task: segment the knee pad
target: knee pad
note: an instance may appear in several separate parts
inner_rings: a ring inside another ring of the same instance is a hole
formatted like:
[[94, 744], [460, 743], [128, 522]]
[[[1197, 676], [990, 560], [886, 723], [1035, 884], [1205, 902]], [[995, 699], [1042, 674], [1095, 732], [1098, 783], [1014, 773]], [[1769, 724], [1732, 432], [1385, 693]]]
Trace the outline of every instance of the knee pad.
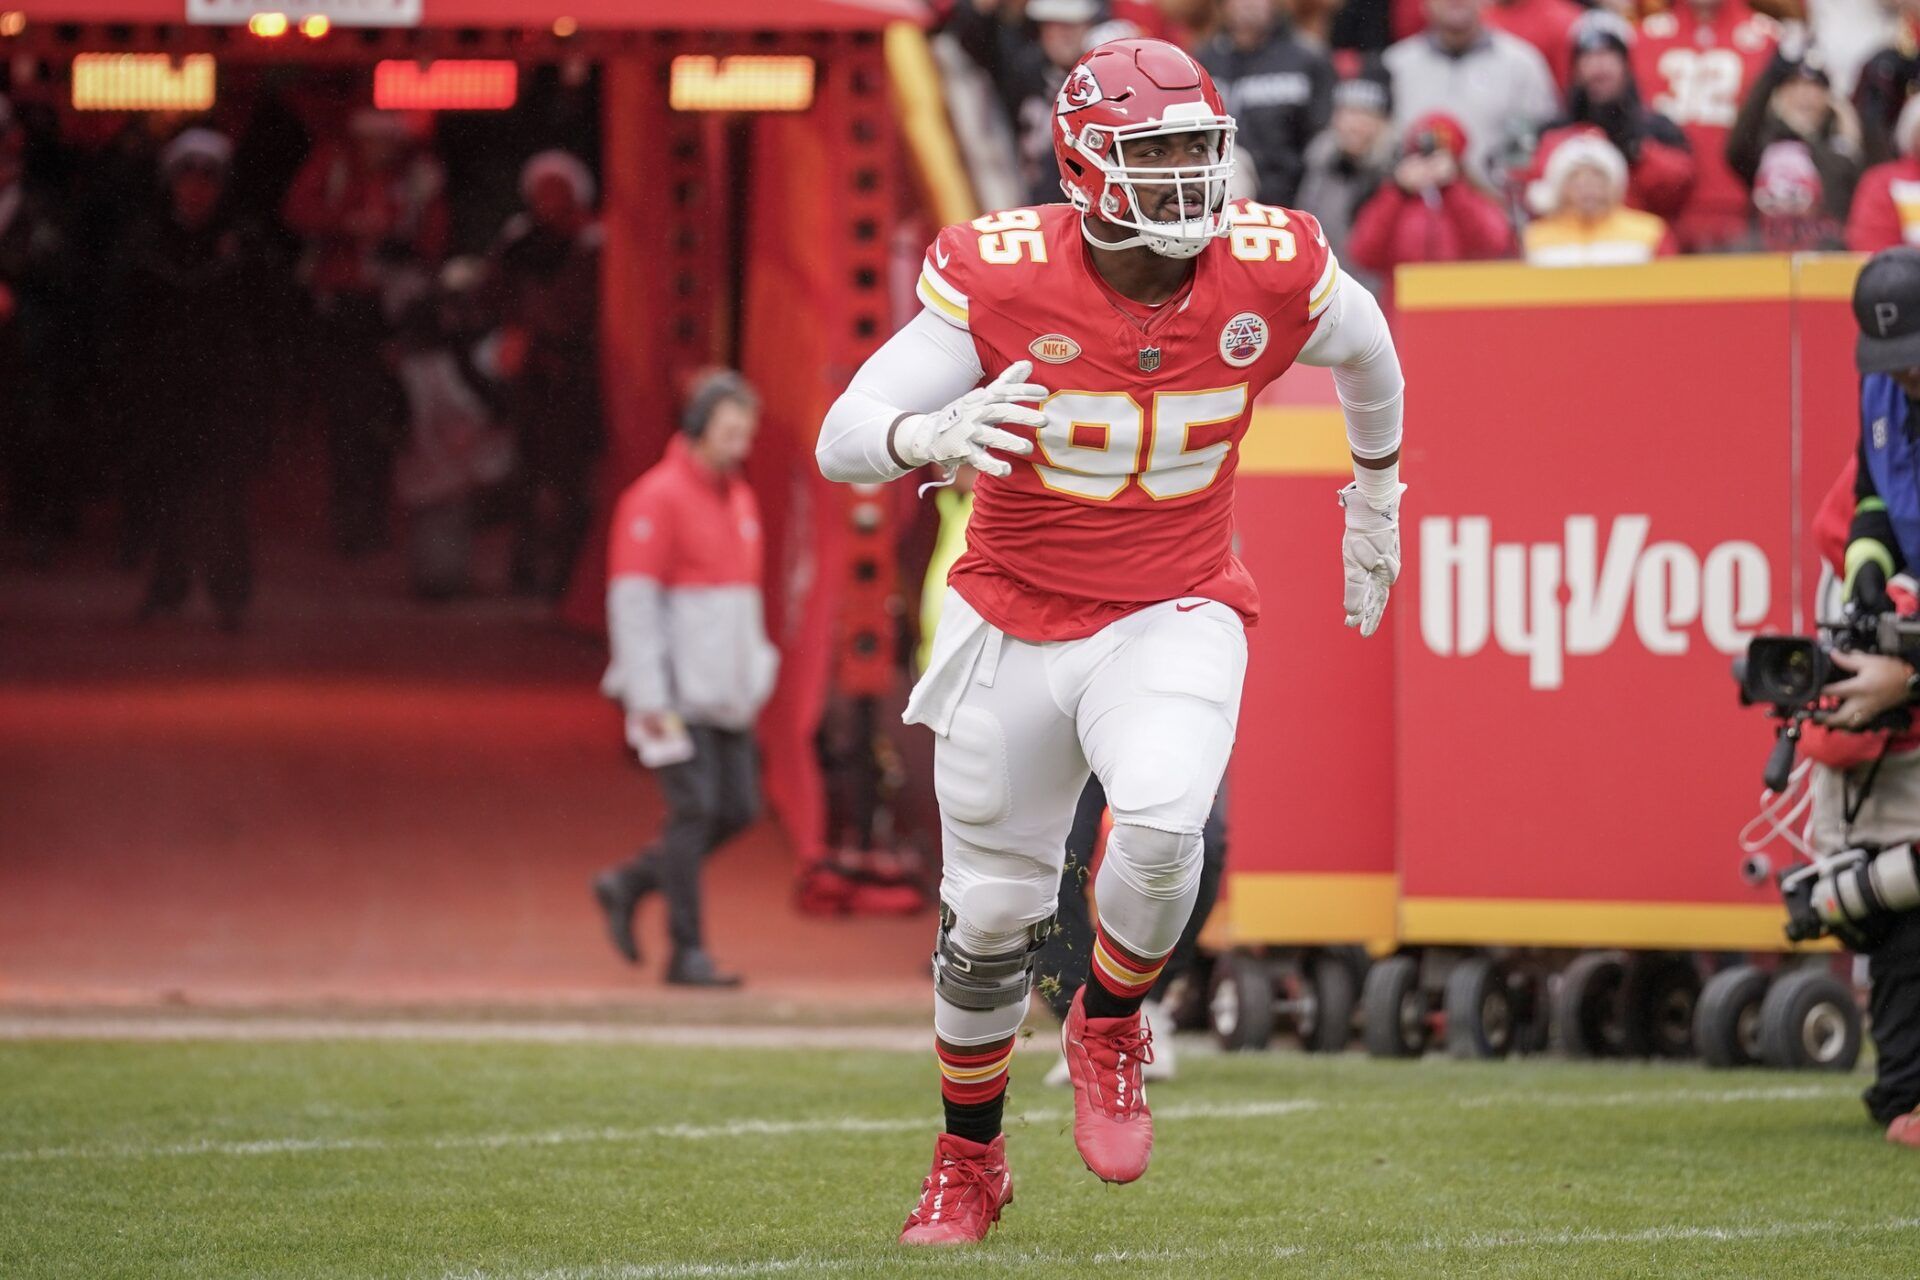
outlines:
[[1106, 860], [1138, 892], [1152, 898], [1172, 898], [1183, 895], [1196, 881], [1202, 864], [1202, 843], [1199, 831], [1171, 831], [1116, 821], [1109, 840]]
[[[986, 899], [981, 919], [970, 916], [963, 924], [952, 908], [943, 902], [933, 964], [935, 989], [939, 996], [957, 1008], [982, 1012], [997, 1010], [1024, 1003], [1031, 987], [1034, 960], [1053, 927], [1053, 914], [1037, 921], [1016, 919], [1012, 909], [1012, 894], [984, 892], [1001, 886], [979, 885], [968, 897]], [[996, 914], [992, 900], [1006, 897], [1007, 903]]]

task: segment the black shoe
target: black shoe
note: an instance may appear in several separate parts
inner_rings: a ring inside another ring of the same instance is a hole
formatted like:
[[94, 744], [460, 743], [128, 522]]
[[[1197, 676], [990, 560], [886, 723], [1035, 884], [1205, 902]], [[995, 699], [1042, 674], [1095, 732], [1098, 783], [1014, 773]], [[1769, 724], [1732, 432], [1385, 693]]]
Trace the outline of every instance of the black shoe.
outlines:
[[677, 952], [668, 967], [665, 979], [668, 984], [712, 988], [737, 988], [744, 982], [740, 975], [720, 972], [709, 954], [699, 950]]
[[639, 964], [640, 955], [633, 930], [634, 914], [641, 894], [629, 888], [625, 879], [618, 871], [607, 871], [596, 877], [592, 886], [594, 895], [604, 913], [608, 937], [616, 951], [630, 964]]

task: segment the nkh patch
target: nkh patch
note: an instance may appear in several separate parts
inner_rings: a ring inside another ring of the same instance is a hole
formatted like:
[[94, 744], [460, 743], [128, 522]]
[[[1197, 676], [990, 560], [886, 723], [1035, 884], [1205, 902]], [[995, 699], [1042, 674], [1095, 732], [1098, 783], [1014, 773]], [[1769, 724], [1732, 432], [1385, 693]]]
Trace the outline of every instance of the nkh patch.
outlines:
[[1158, 346], [1140, 348], [1138, 352], [1138, 367], [1141, 372], [1150, 373], [1155, 371], [1159, 368], [1161, 360], [1161, 350]]
[[1030, 343], [1029, 350], [1036, 358], [1045, 362], [1059, 364], [1068, 362], [1078, 357], [1082, 349], [1073, 339], [1057, 333], [1039, 336]]
[[1256, 313], [1242, 312], [1231, 318], [1223, 329], [1220, 341], [1220, 355], [1225, 362], [1236, 367], [1244, 367], [1254, 362], [1265, 350], [1269, 335], [1267, 322]]

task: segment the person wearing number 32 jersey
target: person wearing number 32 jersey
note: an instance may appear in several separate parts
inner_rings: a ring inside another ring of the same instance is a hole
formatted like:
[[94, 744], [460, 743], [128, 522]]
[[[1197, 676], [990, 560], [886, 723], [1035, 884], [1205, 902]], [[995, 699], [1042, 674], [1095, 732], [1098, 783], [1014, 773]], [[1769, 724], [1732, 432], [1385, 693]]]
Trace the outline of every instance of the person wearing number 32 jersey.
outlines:
[[942, 230], [927, 253], [918, 288], [923, 310], [865, 363], [825, 418], [816, 455], [829, 479], [866, 484], [968, 462], [980, 470], [965, 552], [954, 565], [928, 668], [910, 698], [905, 719], [933, 729], [944, 860], [934, 968], [936, 1045], [946, 1122], [902, 1243], [951, 1244], [982, 1240], [1012, 1195], [1001, 1124], [1013, 1041], [1024, 1016], [1034, 957], [1053, 920], [1065, 838], [1089, 770], [1104, 784], [1114, 825], [1094, 888], [1098, 909], [1088, 976], [1062, 1031], [1075, 1097], [1074, 1142], [1091, 1172], [1114, 1184], [1144, 1173], [1154, 1138], [1140, 1073], [1153, 1048], [1139, 1008], [1193, 909], [1201, 867], [1201, 835], [1234, 739], [1246, 654], [1244, 628], [1259, 616], [1258, 590], [1233, 551], [1234, 480], [1254, 398], [1296, 362], [1333, 366], [1357, 478], [1342, 491], [1345, 621], [1366, 636], [1376, 629], [1397, 569], [1402, 376], [1382, 314], [1368, 292], [1344, 277], [1310, 215], [1228, 198], [1234, 125], [1206, 71], [1173, 44], [1130, 38], [1097, 46], [1072, 68], [1056, 98], [1051, 129], [1067, 203], [1005, 211]]

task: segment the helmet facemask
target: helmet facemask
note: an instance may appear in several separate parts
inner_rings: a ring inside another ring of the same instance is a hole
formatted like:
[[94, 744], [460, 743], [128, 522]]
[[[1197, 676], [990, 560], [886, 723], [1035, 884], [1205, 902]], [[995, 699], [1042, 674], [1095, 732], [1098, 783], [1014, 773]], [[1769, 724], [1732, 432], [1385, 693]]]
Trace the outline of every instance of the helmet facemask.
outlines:
[[[1187, 258], [1197, 255], [1211, 240], [1228, 232], [1226, 210], [1229, 184], [1234, 171], [1233, 146], [1235, 127], [1232, 117], [1211, 113], [1202, 102], [1174, 106], [1159, 119], [1115, 127], [1087, 125], [1078, 136], [1067, 138], [1072, 151], [1104, 177], [1098, 209], [1092, 208], [1084, 190], [1062, 183], [1071, 201], [1087, 217], [1094, 217], [1136, 233], [1120, 241], [1103, 240], [1086, 231], [1089, 242], [1103, 249], [1122, 249], [1143, 245], [1164, 257]], [[1163, 166], [1128, 165], [1127, 152], [1150, 139], [1195, 132], [1209, 134], [1211, 143], [1206, 163]], [[1139, 190], [1172, 187], [1181, 197], [1181, 217], [1167, 221], [1153, 220], [1142, 206]]]

